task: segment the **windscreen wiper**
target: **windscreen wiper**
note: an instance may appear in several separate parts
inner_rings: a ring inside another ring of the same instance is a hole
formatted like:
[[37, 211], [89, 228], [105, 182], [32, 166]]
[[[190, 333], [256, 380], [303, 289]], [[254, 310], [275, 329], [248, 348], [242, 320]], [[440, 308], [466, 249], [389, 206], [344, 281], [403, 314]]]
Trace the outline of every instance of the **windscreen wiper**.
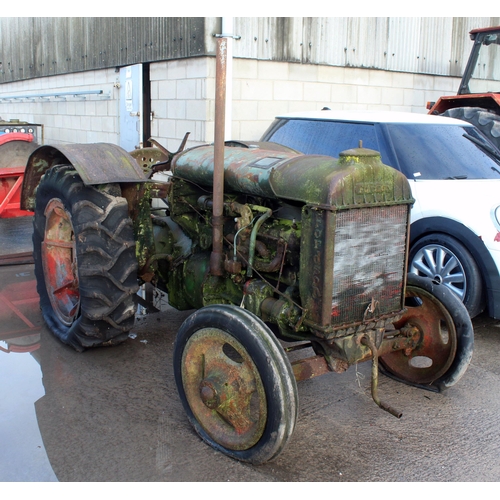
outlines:
[[462, 135], [475, 144], [484, 152], [491, 158], [495, 161], [500, 164], [500, 152], [494, 147], [489, 144], [485, 141], [480, 140], [466, 133]]

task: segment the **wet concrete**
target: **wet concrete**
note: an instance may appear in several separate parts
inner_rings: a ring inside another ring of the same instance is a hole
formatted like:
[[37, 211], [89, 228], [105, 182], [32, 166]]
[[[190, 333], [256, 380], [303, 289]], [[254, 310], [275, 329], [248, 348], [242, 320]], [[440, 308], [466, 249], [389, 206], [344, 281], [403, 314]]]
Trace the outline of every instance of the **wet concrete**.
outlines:
[[245, 481], [254, 482], [327, 481], [331, 482], [388, 481], [444, 482], [449, 481], [500, 481], [500, 361], [500, 329], [495, 321], [483, 316], [474, 319], [476, 339], [473, 361], [462, 380], [442, 395], [402, 385], [381, 375], [379, 383], [380, 398], [404, 413], [399, 421], [373, 404], [370, 393], [370, 362], [353, 367], [343, 374], [328, 374], [299, 384], [300, 414], [295, 431], [287, 447], [275, 461], [257, 467], [235, 461], [215, 451], [200, 440], [188, 422], [176, 391], [172, 369], [172, 349], [177, 329], [189, 313], [169, 309], [153, 315], [139, 317], [131, 338], [119, 347], [94, 349], [80, 354], [57, 341], [44, 327], [38, 307], [32, 264], [0, 266], [0, 481], [139, 481]]

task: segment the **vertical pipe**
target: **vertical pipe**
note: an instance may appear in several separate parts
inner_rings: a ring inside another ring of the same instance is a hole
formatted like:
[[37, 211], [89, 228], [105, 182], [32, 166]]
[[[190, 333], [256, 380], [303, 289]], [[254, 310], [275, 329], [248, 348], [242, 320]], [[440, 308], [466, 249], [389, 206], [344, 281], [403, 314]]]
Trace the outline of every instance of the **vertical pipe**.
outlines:
[[227, 38], [222, 37], [217, 39], [216, 70], [215, 122], [214, 159], [213, 189], [212, 240], [212, 252], [210, 258], [210, 274], [217, 276], [222, 275], [223, 225], [223, 221], [224, 169], [224, 139], [225, 117], [226, 85]]
[[232, 92], [233, 88], [232, 83], [233, 53], [233, 17], [222, 17], [222, 34], [227, 36], [227, 52], [226, 75], [226, 94], [225, 117], [225, 141], [232, 139]]

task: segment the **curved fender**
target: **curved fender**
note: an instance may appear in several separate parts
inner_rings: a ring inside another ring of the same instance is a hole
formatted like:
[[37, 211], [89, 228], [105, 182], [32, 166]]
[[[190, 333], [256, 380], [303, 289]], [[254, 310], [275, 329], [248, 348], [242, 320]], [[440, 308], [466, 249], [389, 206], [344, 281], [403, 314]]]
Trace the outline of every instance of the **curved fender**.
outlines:
[[52, 146], [42, 146], [33, 151], [28, 160], [26, 168], [21, 196], [21, 208], [25, 210], [34, 210], [34, 194], [37, 186], [46, 170], [56, 165], [69, 164], [73, 166], [80, 176], [85, 185], [92, 185], [112, 183], [134, 183], [147, 181], [142, 170], [131, 155], [117, 145], [105, 143], [95, 144], [75, 144]]

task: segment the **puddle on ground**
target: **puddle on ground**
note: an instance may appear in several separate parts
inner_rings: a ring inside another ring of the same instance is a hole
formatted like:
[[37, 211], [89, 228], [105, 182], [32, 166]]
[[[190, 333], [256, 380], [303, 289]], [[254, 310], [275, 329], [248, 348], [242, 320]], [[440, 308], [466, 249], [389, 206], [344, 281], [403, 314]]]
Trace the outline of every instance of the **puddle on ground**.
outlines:
[[42, 372], [36, 356], [40, 346], [40, 332], [43, 327], [38, 304], [38, 297], [31, 264], [22, 266], [0, 266], [0, 481], [21, 481], [25, 482], [42, 481], [57, 481], [46, 453], [37, 420], [35, 402], [45, 395], [42, 379]]
[[42, 380], [42, 373], [38, 363], [31, 353], [23, 352], [4, 352], [9, 350], [8, 341], [0, 340], [0, 378], [1, 382], [0, 396], [0, 481], [5, 482], [21, 481], [26, 482], [40, 482], [57, 481], [46, 453], [38, 425], [35, 409], [35, 402], [45, 395]]

